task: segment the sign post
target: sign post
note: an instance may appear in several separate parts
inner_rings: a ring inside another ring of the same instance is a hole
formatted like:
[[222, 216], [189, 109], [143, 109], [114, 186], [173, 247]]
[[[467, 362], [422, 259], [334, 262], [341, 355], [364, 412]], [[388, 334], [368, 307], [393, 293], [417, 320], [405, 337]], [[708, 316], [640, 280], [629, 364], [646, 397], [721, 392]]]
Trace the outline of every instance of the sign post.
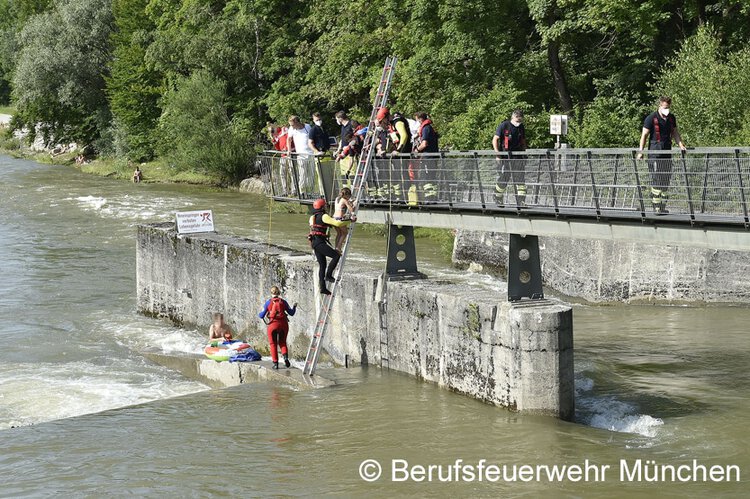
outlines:
[[566, 143], [561, 143], [561, 136], [568, 134], [568, 115], [550, 115], [550, 134], [555, 135], [556, 137], [555, 150], [556, 150], [555, 157], [556, 169], [560, 171], [566, 171], [565, 151], [559, 151], [568, 147]]
[[204, 210], [202, 211], [176, 212], [175, 214], [177, 230], [178, 234], [184, 234], [208, 232], [215, 232], [212, 210]]

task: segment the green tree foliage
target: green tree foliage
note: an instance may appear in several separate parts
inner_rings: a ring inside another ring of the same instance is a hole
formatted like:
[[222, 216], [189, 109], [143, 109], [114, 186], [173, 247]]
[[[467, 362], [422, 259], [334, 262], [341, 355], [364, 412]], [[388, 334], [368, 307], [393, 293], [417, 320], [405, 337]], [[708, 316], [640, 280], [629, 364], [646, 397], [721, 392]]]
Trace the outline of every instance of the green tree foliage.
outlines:
[[0, 0], [0, 105], [10, 103], [11, 83], [18, 48], [17, 39], [18, 34], [30, 16], [43, 12], [48, 8], [51, 0]]
[[671, 95], [682, 135], [687, 144], [707, 146], [732, 145], [748, 145], [747, 136], [743, 137], [750, 117], [750, 48], [744, 48], [736, 52], [726, 54], [715, 31], [705, 26], [684, 43], [674, 63], [661, 75], [655, 88], [657, 94]]
[[159, 121], [160, 153], [176, 171], [190, 170], [214, 174], [226, 180], [236, 180], [242, 178], [252, 162], [252, 152], [248, 145], [245, 132], [228, 116], [226, 84], [205, 70], [200, 70], [176, 82], [176, 89], [168, 91], [164, 97], [164, 110]]
[[[408, 116], [418, 111], [429, 112], [441, 136], [441, 145], [456, 148], [488, 148], [495, 128], [516, 107], [524, 110], [530, 147], [549, 147], [554, 139], [547, 132], [550, 112], [571, 112], [570, 144], [585, 147], [635, 146], [645, 113], [654, 108], [655, 93], [672, 93], [680, 126], [690, 145], [748, 143], [750, 113], [747, 92], [750, 4], [745, 0], [527, 0], [523, 2], [384, 0], [367, 4], [321, 0], [294, 2], [279, 0], [54, 0], [0, 0], [0, 100], [10, 81], [24, 123], [40, 122], [58, 136], [90, 141], [113, 135], [117, 152], [134, 160], [149, 159], [155, 150], [180, 167], [208, 168], [228, 178], [247, 163], [247, 152], [238, 160], [236, 144], [242, 142], [243, 151], [258, 146], [256, 139], [268, 120], [284, 123], [291, 113], [307, 118], [313, 110], [322, 112], [331, 131], [332, 114], [343, 108], [357, 119], [366, 118], [385, 56], [395, 54], [399, 59], [390, 105]], [[217, 129], [226, 133], [221, 148], [197, 162], [188, 152], [209, 148], [199, 135], [218, 138]], [[192, 88], [204, 111], [216, 102], [221, 113], [200, 112], [187, 105], [188, 88]], [[77, 26], [62, 15], [79, 5]], [[225, 171], [208, 158], [227, 158]], [[188, 135], [207, 147], [188, 146]], [[196, 82], [211, 85], [201, 94]], [[705, 132], [719, 127], [720, 135]]]
[[599, 94], [586, 109], [585, 113], [577, 113], [583, 117], [579, 122], [570, 123], [570, 130], [569, 141], [573, 146], [585, 148], [628, 147], [638, 147], [644, 117], [650, 110], [643, 105], [639, 104], [637, 99], [631, 96]]
[[46, 137], [61, 141], [73, 141], [95, 145], [109, 127], [111, 117], [104, 89], [110, 55], [109, 38], [114, 24], [109, 0], [60, 0], [48, 11], [30, 17], [19, 36], [20, 51], [14, 73], [13, 90], [18, 120], [33, 131], [37, 123]]
[[144, 161], [152, 158], [154, 154], [156, 125], [161, 112], [159, 102], [162, 92], [162, 75], [147, 64], [145, 59], [146, 51], [153, 39], [155, 26], [146, 13], [147, 0], [113, 0], [112, 8], [117, 30], [112, 34], [113, 58], [110, 65], [111, 73], [107, 81], [107, 93], [115, 122], [115, 144], [118, 155], [127, 157], [135, 161]]

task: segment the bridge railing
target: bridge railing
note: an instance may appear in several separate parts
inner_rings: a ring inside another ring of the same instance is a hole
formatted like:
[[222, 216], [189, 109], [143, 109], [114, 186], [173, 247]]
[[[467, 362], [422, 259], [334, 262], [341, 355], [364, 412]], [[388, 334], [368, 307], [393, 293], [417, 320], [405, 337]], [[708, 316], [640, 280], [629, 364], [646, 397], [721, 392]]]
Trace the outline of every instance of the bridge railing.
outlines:
[[[700, 149], [646, 152], [639, 159], [637, 150], [629, 149], [582, 149], [536, 150], [499, 154], [492, 151], [465, 151], [430, 154], [389, 156], [375, 159], [367, 183], [367, 191], [362, 200], [366, 204], [384, 204], [400, 207], [463, 210], [533, 210], [561, 214], [651, 217], [654, 213], [652, 187], [661, 191], [660, 198], [673, 218], [677, 216], [686, 220], [722, 219], [730, 223], [747, 223], [750, 198], [750, 148], [705, 148]], [[278, 199], [303, 200], [324, 196], [330, 200], [349, 181], [357, 161], [335, 162], [329, 159], [291, 156], [269, 151], [258, 156], [259, 166], [271, 188], [271, 195]]]

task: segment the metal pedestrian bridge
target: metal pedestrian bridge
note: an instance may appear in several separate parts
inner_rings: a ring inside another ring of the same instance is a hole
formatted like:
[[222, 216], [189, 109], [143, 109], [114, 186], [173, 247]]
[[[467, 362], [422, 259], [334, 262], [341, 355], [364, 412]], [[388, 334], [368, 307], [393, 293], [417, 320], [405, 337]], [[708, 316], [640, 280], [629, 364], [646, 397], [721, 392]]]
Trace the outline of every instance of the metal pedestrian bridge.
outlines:
[[[700, 148], [646, 153], [641, 157], [636, 149], [563, 149], [502, 153], [491, 151], [457, 151], [415, 155], [392, 155], [373, 159], [368, 175], [366, 192], [361, 195], [358, 222], [386, 224], [406, 229], [405, 238], [411, 239], [408, 229], [415, 226], [465, 229], [508, 233], [536, 257], [536, 236], [549, 236], [679, 245], [730, 250], [750, 250], [750, 148]], [[331, 201], [351, 181], [357, 158], [347, 158], [341, 161], [284, 154], [275, 151], [258, 154], [258, 166], [275, 200], [308, 203], [321, 196]], [[665, 211], [655, 207], [654, 186], [658, 189]], [[407, 265], [404, 275], [416, 273], [415, 265]], [[406, 254], [413, 252], [413, 242], [406, 242]]]

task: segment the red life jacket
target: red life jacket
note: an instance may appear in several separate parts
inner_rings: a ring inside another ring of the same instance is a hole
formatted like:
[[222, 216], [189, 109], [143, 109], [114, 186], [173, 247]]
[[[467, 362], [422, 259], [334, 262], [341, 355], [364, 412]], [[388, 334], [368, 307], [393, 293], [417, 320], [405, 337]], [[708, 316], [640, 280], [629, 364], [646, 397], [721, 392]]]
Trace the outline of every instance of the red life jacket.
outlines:
[[311, 229], [307, 239], [311, 239], [316, 236], [321, 237], [328, 238], [328, 228], [329, 226], [322, 221], [322, 217], [326, 212], [322, 211], [316, 211], [312, 216], [313, 221], [311, 225]]
[[[658, 117], [658, 111], [653, 120], [654, 132], [655, 142], [661, 143], [661, 138], [659, 122]], [[674, 115], [669, 114], [666, 119], [670, 124], [673, 130], [675, 126]]]
[[270, 321], [280, 321], [287, 320], [286, 307], [284, 301], [279, 297], [272, 297], [270, 301], [267, 315]]
[[429, 119], [423, 120], [420, 124], [418, 131], [418, 135], [421, 140], [423, 128], [428, 125], [431, 125], [432, 123], [433, 122]]

